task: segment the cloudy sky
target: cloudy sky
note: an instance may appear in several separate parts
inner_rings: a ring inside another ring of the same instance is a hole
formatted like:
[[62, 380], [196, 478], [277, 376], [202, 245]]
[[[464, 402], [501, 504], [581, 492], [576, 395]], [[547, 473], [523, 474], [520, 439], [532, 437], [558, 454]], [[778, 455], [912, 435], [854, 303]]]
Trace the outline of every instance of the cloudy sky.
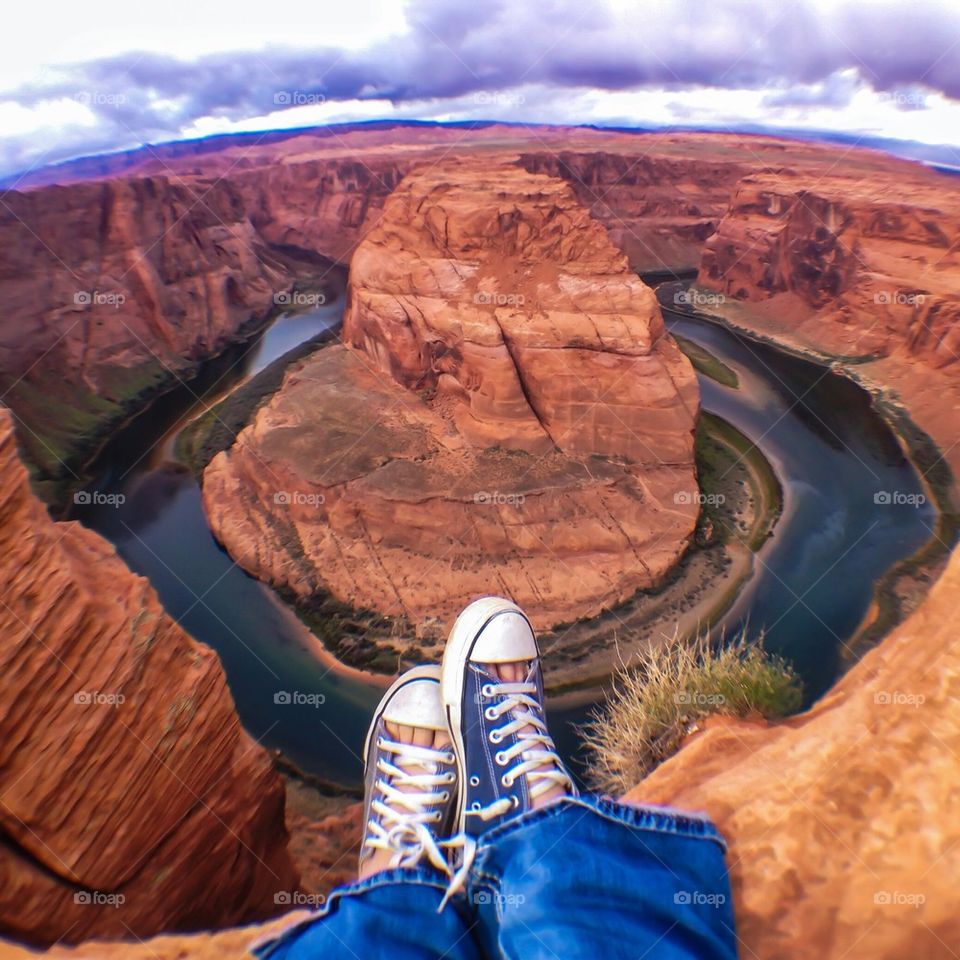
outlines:
[[171, 0], [143, 5], [126, 0], [49, 1], [6, 5], [0, 44], [0, 176], [75, 156], [221, 132], [268, 129], [378, 118], [462, 119], [731, 128], [747, 125], [867, 134], [960, 147], [960, 4], [955, 0], [408, 0], [282, 0]]

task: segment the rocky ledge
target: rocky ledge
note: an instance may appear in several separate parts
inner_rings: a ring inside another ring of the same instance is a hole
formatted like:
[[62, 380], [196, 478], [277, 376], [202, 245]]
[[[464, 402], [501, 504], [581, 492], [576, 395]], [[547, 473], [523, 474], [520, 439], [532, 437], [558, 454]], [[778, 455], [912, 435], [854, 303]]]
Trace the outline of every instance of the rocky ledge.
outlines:
[[512, 164], [472, 163], [411, 173], [388, 199], [380, 225], [360, 244], [352, 260], [343, 346], [327, 348], [295, 367], [276, 396], [204, 474], [204, 503], [213, 531], [245, 569], [307, 601], [330, 593], [342, 603], [400, 618], [425, 640], [437, 637], [461, 607], [476, 595], [498, 588], [524, 604], [540, 628], [590, 616], [658, 582], [688, 546], [697, 518], [693, 438], [700, 396], [692, 368], [665, 330], [656, 300], [562, 180], [529, 173]]
[[297, 890], [298, 879], [286, 849], [283, 786], [267, 754], [242, 730], [216, 653], [189, 638], [164, 612], [150, 584], [130, 571], [108, 543], [76, 522], [54, 524], [29, 487], [25, 469], [18, 457], [9, 410], [0, 410], [0, 674], [0, 933], [33, 943], [74, 942], [96, 936], [125, 937], [232, 924], [272, 915], [277, 893]]
[[960, 876], [960, 823], [953, 814], [960, 790], [960, 715], [960, 655], [956, 598], [960, 588], [960, 555], [958, 551], [917, 612], [867, 655], [811, 710], [772, 728], [736, 720], [716, 720], [628, 795], [627, 801], [664, 803], [709, 812], [731, 843], [728, 858], [743, 955], [770, 960], [868, 957], [872, 960], [898, 960], [910, 956], [951, 960], [960, 937], [955, 895]]

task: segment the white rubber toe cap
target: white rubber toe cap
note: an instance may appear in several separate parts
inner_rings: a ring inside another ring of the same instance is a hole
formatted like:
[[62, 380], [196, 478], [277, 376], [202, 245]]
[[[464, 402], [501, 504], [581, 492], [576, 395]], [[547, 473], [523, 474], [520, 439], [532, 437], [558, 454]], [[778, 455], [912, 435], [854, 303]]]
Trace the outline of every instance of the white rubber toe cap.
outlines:
[[536, 641], [529, 623], [523, 615], [517, 612], [511, 611], [497, 614], [481, 632], [470, 654], [470, 659], [475, 662], [493, 664], [534, 660], [538, 655]]
[[446, 730], [446, 718], [440, 695], [439, 677], [434, 679], [417, 679], [404, 683], [391, 697], [383, 712], [383, 719], [390, 723], [435, 730]]

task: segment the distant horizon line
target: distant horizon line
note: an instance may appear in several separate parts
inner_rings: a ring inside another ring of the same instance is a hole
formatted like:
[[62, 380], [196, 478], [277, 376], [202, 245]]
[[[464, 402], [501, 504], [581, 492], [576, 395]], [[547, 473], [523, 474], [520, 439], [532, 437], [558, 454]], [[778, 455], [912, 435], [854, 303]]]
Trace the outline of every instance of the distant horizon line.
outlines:
[[0, 175], [0, 190], [14, 190], [20, 181], [29, 186], [30, 177], [101, 159], [130, 156], [146, 151], [186, 145], [255, 139], [277, 142], [315, 132], [342, 129], [408, 127], [466, 128], [481, 129], [497, 126], [523, 128], [541, 128], [606, 131], [637, 135], [657, 133], [697, 133], [717, 135], [742, 135], [820, 143], [840, 143], [874, 150], [949, 172], [960, 172], [960, 148], [947, 143], [935, 143], [875, 134], [772, 126], [748, 122], [735, 126], [668, 124], [633, 125], [596, 123], [557, 123], [545, 121], [515, 121], [496, 119], [441, 120], [412, 118], [370, 118], [361, 120], [300, 126], [231, 131], [177, 139], [144, 142], [135, 146], [84, 154]]

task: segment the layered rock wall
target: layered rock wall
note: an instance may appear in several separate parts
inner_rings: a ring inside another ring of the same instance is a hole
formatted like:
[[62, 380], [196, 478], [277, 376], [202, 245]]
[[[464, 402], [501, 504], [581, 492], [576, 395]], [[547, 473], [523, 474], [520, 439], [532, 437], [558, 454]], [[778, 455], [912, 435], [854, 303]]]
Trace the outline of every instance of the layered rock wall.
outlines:
[[0, 291], [3, 297], [5, 322], [0, 325], [0, 388], [20, 421], [22, 442], [43, 477], [70, 475], [77, 453], [127, 412], [130, 405], [155, 390], [173, 385], [197, 361], [215, 355], [232, 342], [254, 315], [269, 308], [273, 291], [289, 283], [289, 269], [266, 248], [249, 221], [239, 192], [222, 183], [186, 184], [157, 177], [81, 184], [6, 195], [0, 213]]
[[523, 152], [518, 161], [529, 171], [563, 178], [570, 183], [579, 201], [606, 227], [613, 243], [627, 255], [632, 266], [638, 273], [687, 271], [698, 266], [704, 241], [712, 234], [726, 210], [734, 185], [758, 163], [744, 156], [731, 161], [709, 155], [665, 156], [652, 152], [621, 153], [601, 150], [591, 151]]
[[773, 314], [780, 304], [769, 301], [794, 299], [795, 332], [826, 351], [855, 356], [905, 354], [935, 368], [960, 367], [960, 197], [946, 189], [953, 182], [944, 176], [941, 183], [923, 181], [863, 182], [836, 176], [814, 179], [784, 174], [747, 176], [738, 186], [718, 229], [705, 245], [698, 283]]
[[210, 649], [191, 640], [164, 612], [151, 586], [128, 570], [105, 540], [76, 523], [53, 523], [30, 489], [16, 450], [10, 413], [0, 409], [0, 676], [0, 930], [6, 936], [37, 943], [105, 937], [149, 936], [161, 930], [192, 929], [243, 922], [273, 914], [275, 893], [296, 890], [297, 878], [286, 850], [283, 786], [268, 757], [241, 729], [218, 658]]

